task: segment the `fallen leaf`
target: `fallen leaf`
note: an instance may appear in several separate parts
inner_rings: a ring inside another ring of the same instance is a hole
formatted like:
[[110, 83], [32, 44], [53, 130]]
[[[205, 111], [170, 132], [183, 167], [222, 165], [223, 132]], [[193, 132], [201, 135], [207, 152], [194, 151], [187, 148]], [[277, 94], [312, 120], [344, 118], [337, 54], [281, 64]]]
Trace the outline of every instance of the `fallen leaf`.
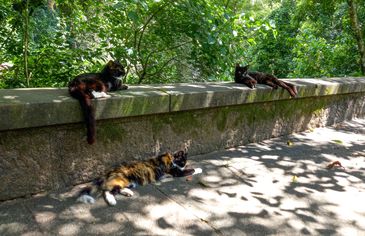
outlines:
[[293, 142], [289, 140], [288, 139], [287, 144], [288, 146], [292, 146], [293, 144]]
[[342, 144], [344, 143], [340, 140], [331, 140], [334, 142], [338, 144]]
[[341, 167], [341, 168], [345, 169], [342, 165], [340, 161], [335, 161], [331, 162], [331, 163], [327, 165], [327, 169], [331, 169], [337, 166], [337, 167]]
[[292, 181], [293, 183], [297, 182], [298, 176], [294, 175], [292, 177]]

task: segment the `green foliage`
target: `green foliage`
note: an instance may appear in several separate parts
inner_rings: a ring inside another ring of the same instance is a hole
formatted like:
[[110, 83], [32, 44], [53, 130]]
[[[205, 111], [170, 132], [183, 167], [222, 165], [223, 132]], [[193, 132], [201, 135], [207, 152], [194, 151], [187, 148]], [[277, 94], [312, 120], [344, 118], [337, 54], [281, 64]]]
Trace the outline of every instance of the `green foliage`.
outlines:
[[357, 53], [356, 42], [353, 37], [352, 32], [347, 14], [347, 4], [339, 1], [331, 0], [330, 3], [326, 1], [311, 2], [305, 1], [299, 8], [298, 14], [301, 14], [301, 24], [297, 38], [297, 42], [293, 48], [293, 60], [292, 71], [288, 76], [295, 77], [322, 77], [339, 76], [354, 75], [359, 73], [359, 69], [358, 65], [359, 57]]
[[280, 7], [271, 12], [268, 16], [269, 21], [274, 28], [275, 26], [275, 31], [270, 31], [264, 34], [257, 35], [257, 44], [252, 50], [252, 62], [254, 69], [255, 69], [272, 73], [280, 77], [286, 77], [291, 70], [291, 63], [293, 60], [292, 48], [297, 44], [297, 37], [299, 24], [295, 19], [296, 6], [295, 1], [289, 0], [285, 0]]
[[[145, 83], [163, 83], [232, 80], [234, 63], [249, 63], [253, 69], [273, 73], [280, 77], [314, 77], [356, 75], [360, 73], [357, 44], [352, 33], [346, 1], [334, 0], [327, 1], [287, 0], [240, 1], [220, 0], [104, 0], [100, 1], [82, 0], [19, 0], [15, 1], [0, 0], [0, 64], [13, 65], [0, 68], [0, 88], [27, 87], [27, 77], [31, 87], [64, 87], [76, 75], [85, 72], [99, 71], [103, 65], [112, 58], [120, 59], [126, 67], [128, 72], [125, 81], [130, 84]], [[365, 21], [365, 4], [358, 0], [358, 14], [360, 22]]]
[[315, 26], [305, 22], [300, 29], [300, 33], [297, 37], [298, 42], [293, 49], [293, 55], [296, 55], [293, 59], [293, 70], [290, 76], [303, 77], [319, 77], [342, 76], [350, 74], [359, 69], [357, 64], [354, 59], [357, 55], [349, 52], [356, 52], [356, 44], [350, 35], [344, 33], [340, 36], [335, 36], [331, 39], [321, 37], [320, 35], [316, 36]]

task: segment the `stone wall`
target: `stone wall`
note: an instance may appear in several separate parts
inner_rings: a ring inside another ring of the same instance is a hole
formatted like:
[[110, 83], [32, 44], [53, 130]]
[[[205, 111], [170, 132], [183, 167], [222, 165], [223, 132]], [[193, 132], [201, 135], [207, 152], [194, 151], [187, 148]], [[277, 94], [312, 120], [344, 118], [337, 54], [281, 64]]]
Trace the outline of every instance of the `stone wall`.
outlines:
[[190, 156], [254, 142], [315, 127], [330, 125], [357, 117], [363, 117], [365, 113], [365, 78], [334, 78], [330, 79], [294, 79], [289, 81], [296, 84], [298, 89], [298, 98], [290, 98], [288, 92], [282, 89], [275, 90], [259, 84], [256, 89], [252, 90], [242, 85], [231, 83], [214, 83], [132, 86], [129, 90], [113, 93], [111, 98], [94, 100], [97, 116], [97, 143], [89, 146], [86, 141], [86, 132], [78, 102], [68, 96], [67, 89], [30, 89], [0, 90], [0, 201], [64, 187], [88, 181], [96, 177], [115, 164], [134, 159], [144, 159], [165, 151], [173, 151], [183, 148], [188, 148]]

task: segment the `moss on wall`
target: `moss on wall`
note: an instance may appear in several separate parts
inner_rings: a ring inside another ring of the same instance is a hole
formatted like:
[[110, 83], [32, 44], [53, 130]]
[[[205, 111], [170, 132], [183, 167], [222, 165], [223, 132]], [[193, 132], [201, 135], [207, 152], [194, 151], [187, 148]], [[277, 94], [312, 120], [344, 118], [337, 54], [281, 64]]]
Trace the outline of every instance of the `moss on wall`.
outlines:
[[123, 140], [126, 136], [126, 132], [124, 128], [123, 127], [123, 123], [114, 121], [104, 122], [106, 121], [102, 122], [98, 122], [97, 125], [97, 139], [109, 142], [122, 142]]
[[310, 97], [219, 107], [131, 117], [125, 118], [102, 120], [97, 120], [97, 142], [92, 146], [88, 145], [85, 140], [86, 130], [84, 124], [75, 124], [48, 126], [47, 127], [4, 131], [0, 132], [0, 149], [2, 157], [0, 161], [0, 180], [1, 184], [0, 201], [20, 196], [71, 185], [90, 180], [99, 175], [105, 166], [125, 160], [147, 158], [161, 151], [173, 151], [185, 145], [189, 148], [190, 155], [205, 153], [244, 144], [251, 141], [257, 142], [269, 137], [287, 134], [305, 129], [310, 125], [326, 125], [365, 115], [365, 93]]

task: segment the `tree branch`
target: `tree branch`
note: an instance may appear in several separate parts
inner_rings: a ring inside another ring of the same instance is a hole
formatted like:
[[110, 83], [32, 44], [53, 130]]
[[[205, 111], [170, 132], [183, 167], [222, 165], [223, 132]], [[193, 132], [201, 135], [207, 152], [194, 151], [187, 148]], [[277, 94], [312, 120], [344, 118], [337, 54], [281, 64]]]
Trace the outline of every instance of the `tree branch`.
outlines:
[[176, 49], [185, 45], [192, 42], [191, 38], [190, 40], [187, 41], [177, 45], [171, 46], [171, 47], [160, 50], [153, 51], [149, 53], [146, 57], [144, 63], [142, 59], [141, 60], [142, 67], [144, 67], [144, 68], [148, 66], [148, 62], [150, 57], [154, 54], [155, 54]]
[[27, 87], [31, 86], [30, 85], [30, 78], [28, 66], [28, 58], [29, 40], [29, 0], [26, 0], [26, 3], [24, 11], [24, 34], [24, 47], [23, 51], [24, 69], [24, 74], [26, 79]]
[[137, 47], [137, 51], [140, 52], [140, 48], [143, 36], [144, 33], [147, 28], [148, 25], [152, 20], [161, 10], [165, 8], [165, 7], [169, 2], [170, 1], [166, 1], [165, 3], [161, 5], [158, 9], [149, 16], [147, 20], [139, 31], [141, 31], [140, 34], [138, 42], [139, 43], [135, 46]]
[[162, 71], [169, 63], [177, 58], [177, 56], [173, 57], [163, 63], [163, 64], [156, 72], [149, 74], [146, 73], [146, 77], [149, 76], [147, 77], [151, 77], [161, 73]]

